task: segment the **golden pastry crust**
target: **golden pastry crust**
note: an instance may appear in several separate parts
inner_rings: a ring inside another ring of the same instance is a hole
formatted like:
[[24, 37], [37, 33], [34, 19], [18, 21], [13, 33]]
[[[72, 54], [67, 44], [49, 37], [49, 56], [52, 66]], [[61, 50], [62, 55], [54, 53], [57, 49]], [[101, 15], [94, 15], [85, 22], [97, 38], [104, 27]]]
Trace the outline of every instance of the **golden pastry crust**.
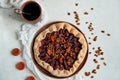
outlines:
[[[56, 23], [51, 25], [46, 29], [40, 33], [38, 35], [35, 40], [33, 48], [34, 53], [34, 57], [38, 64], [53, 75], [59, 77], [67, 77], [71, 75], [76, 72], [76, 71], [82, 63], [87, 53], [87, 49], [88, 49], [86, 40], [83, 34], [78, 30], [70, 24], [65, 22], [59, 22], [61, 23]], [[51, 65], [42, 60], [41, 61], [39, 57], [38, 57], [40, 53], [39, 52], [39, 47], [41, 46], [41, 42], [40, 41], [45, 38], [46, 34], [54, 31], [58, 31], [59, 29], [63, 28], [62, 29], [64, 28], [68, 30], [70, 34], [71, 33], [75, 35], [73, 36], [79, 37], [79, 41], [82, 45], [82, 48], [79, 52], [77, 59], [74, 63], [72, 68], [69, 69], [71, 70], [63, 70], [65, 69], [61, 70], [57, 69], [55, 71]]]

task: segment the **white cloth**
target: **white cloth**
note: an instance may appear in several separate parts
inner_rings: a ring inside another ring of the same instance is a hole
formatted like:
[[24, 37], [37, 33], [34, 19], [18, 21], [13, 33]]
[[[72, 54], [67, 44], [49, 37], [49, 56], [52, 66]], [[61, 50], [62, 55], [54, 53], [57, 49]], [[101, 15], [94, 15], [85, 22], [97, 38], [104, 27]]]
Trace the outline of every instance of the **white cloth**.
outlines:
[[19, 4], [25, 1], [28, 1], [26, 0], [0, 0], [0, 7], [5, 8], [9, 8], [18, 6]]
[[[43, 9], [42, 17], [41, 21], [36, 24], [27, 24], [27, 23], [22, 25], [21, 28], [21, 30], [16, 32], [18, 33], [17, 34], [18, 38], [22, 44], [23, 50], [22, 48], [23, 52], [22, 57], [26, 63], [27, 67], [30, 71], [31, 72], [36, 76], [36, 80], [57, 80], [52, 78], [51, 78], [45, 75], [39, 71], [33, 62], [32, 59], [30, 52], [31, 44], [33, 38], [35, 33], [36, 33], [37, 30], [41, 28], [41, 26], [43, 26], [47, 20], [47, 17], [45, 12]], [[23, 1], [27, 1], [25, 0], [0, 0], [0, 7], [4, 8], [8, 8], [15, 7], [22, 3]], [[65, 80], [82, 80], [82, 76], [81, 78], [80, 74], [78, 74], [74, 76], [66, 79], [62, 79]], [[41, 1], [43, 0], [39, 0]]]

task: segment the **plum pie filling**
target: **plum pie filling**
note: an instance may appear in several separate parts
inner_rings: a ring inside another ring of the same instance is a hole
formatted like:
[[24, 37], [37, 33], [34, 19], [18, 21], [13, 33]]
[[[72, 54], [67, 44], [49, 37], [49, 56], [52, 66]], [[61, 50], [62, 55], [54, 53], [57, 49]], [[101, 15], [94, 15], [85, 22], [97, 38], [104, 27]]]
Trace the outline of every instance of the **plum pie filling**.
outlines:
[[41, 46], [39, 46], [39, 53], [38, 57], [42, 60], [49, 64], [49, 65], [53, 67], [54, 70], [58, 69], [61, 70], [70, 70], [70, 68], [72, 68], [74, 63], [77, 59], [77, 57], [79, 53], [82, 48], [82, 44], [78, 41], [79, 39], [79, 37], [73, 36], [75, 35], [71, 33], [70, 34], [68, 30], [63, 28], [62, 30], [62, 28], [57, 31], [54, 31], [50, 33], [47, 33], [45, 37], [45, 38], [40, 41], [41, 42]]

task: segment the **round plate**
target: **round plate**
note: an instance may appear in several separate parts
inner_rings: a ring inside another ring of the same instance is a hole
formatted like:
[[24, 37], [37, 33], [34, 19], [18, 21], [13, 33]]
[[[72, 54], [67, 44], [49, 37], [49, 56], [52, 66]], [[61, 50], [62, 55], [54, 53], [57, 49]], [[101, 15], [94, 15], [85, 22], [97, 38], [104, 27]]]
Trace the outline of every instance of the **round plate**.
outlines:
[[52, 22], [45, 25], [37, 31], [33, 39], [31, 46], [31, 53], [34, 64], [35, 64], [39, 71], [48, 76], [54, 78], [60, 78], [58, 79], [66, 78], [70, 77], [76, 74], [81, 70], [85, 63], [87, 59], [88, 55], [88, 43], [87, 46], [87, 52], [85, 57], [83, 61], [79, 67], [76, 71], [77, 72], [75, 72], [71, 75], [67, 77], [58, 77], [53, 75], [49, 72], [39, 65], [38, 64], [34, 57], [34, 51], [33, 50], [34, 42], [36, 38], [40, 33], [46, 29], [51, 25], [57, 23], [61, 23], [62, 22], [67, 23], [71, 25], [76, 28], [76, 29], [82, 33], [87, 43], [87, 40], [83, 33], [80, 31], [82, 30], [80, 30], [74, 25], [68, 22], [62, 21], [54, 21], [56, 22]]

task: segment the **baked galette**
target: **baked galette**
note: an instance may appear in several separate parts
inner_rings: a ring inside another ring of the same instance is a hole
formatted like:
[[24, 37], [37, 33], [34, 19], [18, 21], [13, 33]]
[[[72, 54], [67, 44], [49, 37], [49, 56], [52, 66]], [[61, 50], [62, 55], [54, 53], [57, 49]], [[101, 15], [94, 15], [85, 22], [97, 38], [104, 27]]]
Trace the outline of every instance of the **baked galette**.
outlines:
[[82, 63], [87, 54], [88, 47], [87, 46], [87, 42], [85, 38], [85, 37], [81, 31], [77, 29], [72, 25], [66, 22], [59, 22], [57, 23], [56, 23], [49, 25], [49, 27], [45, 29], [41, 32], [39, 33], [35, 39], [34, 43], [33, 48], [34, 55], [33, 55], [38, 65], [42, 67], [42, 68], [46, 70], [53, 75], [59, 77], [67, 77], [71, 75], [76, 72], [76, 71]]

